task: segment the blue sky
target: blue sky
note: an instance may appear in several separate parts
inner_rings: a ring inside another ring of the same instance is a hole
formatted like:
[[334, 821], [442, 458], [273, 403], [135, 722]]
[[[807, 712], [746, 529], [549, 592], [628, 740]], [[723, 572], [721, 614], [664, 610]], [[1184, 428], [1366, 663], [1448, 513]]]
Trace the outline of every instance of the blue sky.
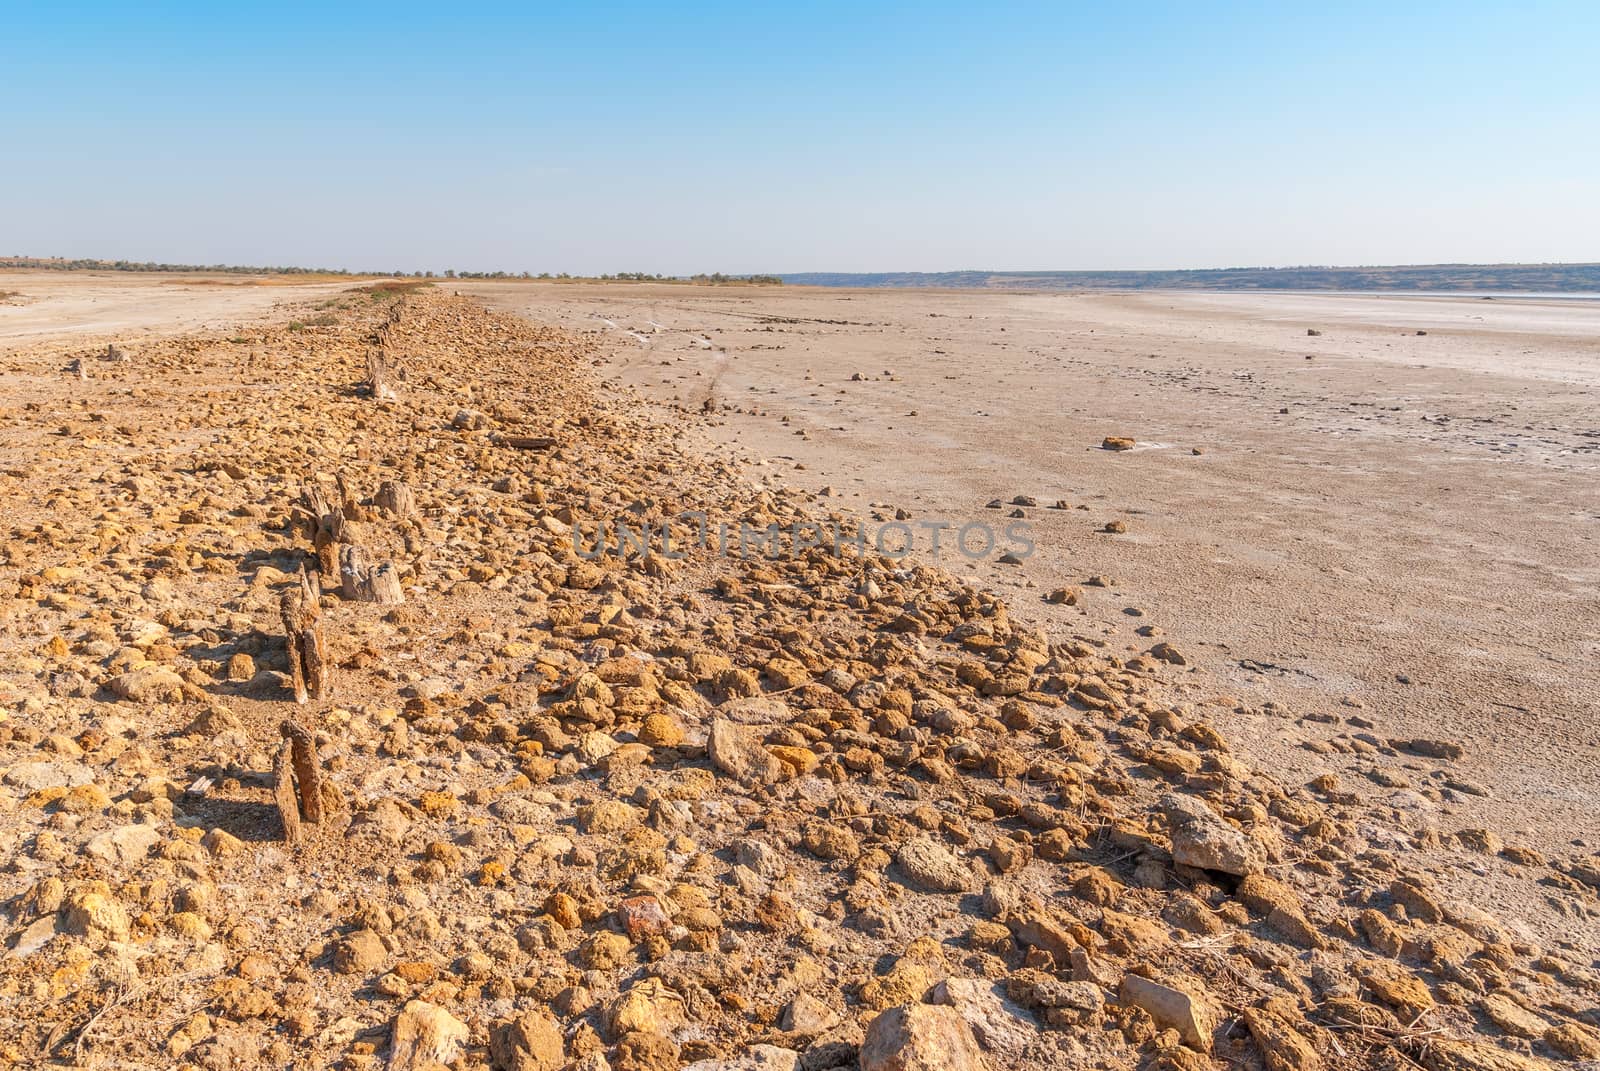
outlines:
[[470, 5], [5, 4], [0, 26], [0, 253], [387, 269], [696, 272], [1194, 267], [1270, 264], [1600, 259], [1600, 4], [1448, 4], [952, 4]]

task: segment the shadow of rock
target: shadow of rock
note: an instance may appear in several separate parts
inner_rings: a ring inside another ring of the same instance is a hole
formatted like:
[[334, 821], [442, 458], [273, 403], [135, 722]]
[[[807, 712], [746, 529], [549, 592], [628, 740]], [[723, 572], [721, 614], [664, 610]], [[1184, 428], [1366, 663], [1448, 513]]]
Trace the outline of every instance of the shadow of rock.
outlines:
[[285, 833], [277, 808], [273, 803], [210, 797], [186, 796], [180, 803], [181, 808], [205, 830], [219, 828], [244, 841], [258, 842], [283, 840]]

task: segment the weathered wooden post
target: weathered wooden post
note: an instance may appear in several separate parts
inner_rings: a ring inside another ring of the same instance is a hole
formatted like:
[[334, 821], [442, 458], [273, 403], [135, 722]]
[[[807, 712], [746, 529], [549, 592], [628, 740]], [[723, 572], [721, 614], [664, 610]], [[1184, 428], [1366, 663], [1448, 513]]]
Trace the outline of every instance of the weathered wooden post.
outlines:
[[285, 839], [291, 844], [298, 843], [302, 834], [302, 823], [320, 823], [324, 815], [324, 780], [311, 731], [293, 720], [285, 720], [280, 725], [282, 741], [274, 767], [274, 797], [285, 831]]
[[291, 673], [296, 702], [303, 705], [311, 698], [322, 699], [331, 693], [332, 667], [318, 624], [320, 612], [308, 578], [302, 571], [300, 587], [284, 593], [280, 601], [280, 610], [284, 625]]

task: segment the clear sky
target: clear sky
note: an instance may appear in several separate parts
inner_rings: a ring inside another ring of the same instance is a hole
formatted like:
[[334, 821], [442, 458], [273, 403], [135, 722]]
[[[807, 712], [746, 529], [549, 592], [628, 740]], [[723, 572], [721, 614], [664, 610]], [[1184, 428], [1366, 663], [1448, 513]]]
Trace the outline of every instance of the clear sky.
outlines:
[[1153, 268], [1255, 265], [1600, 260], [1600, 5], [1591, 0], [1545, 3], [920, 3], [522, 4], [5, 4], [0, 7], [0, 253], [359, 268], [605, 272]]

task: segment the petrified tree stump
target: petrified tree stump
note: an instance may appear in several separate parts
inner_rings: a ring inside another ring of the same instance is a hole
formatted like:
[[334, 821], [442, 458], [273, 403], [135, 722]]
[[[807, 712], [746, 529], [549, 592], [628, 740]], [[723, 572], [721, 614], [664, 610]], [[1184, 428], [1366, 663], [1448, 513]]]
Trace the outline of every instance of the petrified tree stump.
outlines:
[[302, 594], [308, 602], [314, 604], [319, 601], [323, 592], [321, 584], [321, 573], [308, 572], [302, 562], [298, 575]]
[[314, 740], [309, 730], [293, 721], [285, 720], [279, 728], [291, 750], [291, 759], [298, 792], [300, 816], [307, 822], [320, 822], [323, 814], [322, 772], [316, 754]]
[[368, 369], [367, 390], [372, 398], [379, 401], [391, 401], [397, 399], [397, 393], [393, 386], [387, 360], [381, 351], [373, 351], [368, 358]]
[[416, 514], [416, 507], [414, 495], [411, 489], [406, 483], [398, 481], [386, 481], [380, 485], [374, 501], [376, 507], [396, 520], [407, 520]]
[[[398, 570], [391, 562], [374, 562], [360, 540], [360, 530], [355, 517], [365, 517], [366, 513], [346, 481], [341, 476], [332, 495], [321, 483], [311, 483], [303, 490], [298, 512], [306, 518], [317, 561], [317, 571], [326, 590], [336, 577], [341, 595], [346, 600], [392, 605], [404, 603]], [[408, 487], [392, 481], [384, 484], [374, 502], [378, 508], [402, 516], [416, 511], [414, 499]], [[308, 587], [306, 600], [314, 606], [315, 600]]]
[[279, 726], [283, 739], [274, 766], [274, 799], [284, 827], [286, 842], [296, 844], [302, 836], [302, 823], [321, 823], [326, 809], [325, 798], [332, 787], [326, 784], [316, 752], [314, 739], [310, 731], [292, 720], [286, 720]]
[[370, 563], [366, 550], [358, 544], [345, 544], [339, 548], [339, 572], [342, 582], [341, 594], [346, 600], [376, 603], [382, 605], [398, 605], [404, 602], [404, 595], [400, 586], [398, 572], [392, 563]]
[[[353, 521], [358, 522], [366, 519], [366, 511], [354, 489], [350, 485], [342, 474], [336, 478], [339, 497], [342, 503], [341, 508], [347, 522]], [[343, 534], [347, 538], [350, 533], [346, 530]]]
[[317, 558], [319, 571], [325, 577], [337, 576], [339, 569], [339, 546], [345, 539], [346, 518], [342, 504], [334, 504], [320, 485], [314, 483], [307, 486], [302, 493], [302, 508], [310, 517], [310, 536]]
[[318, 626], [319, 612], [315, 598], [309, 596], [309, 581], [303, 574], [300, 589], [287, 591], [280, 600], [280, 609], [285, 629], [291, 674], [296, 702], [304, 705], [310, 698], [322, 699], [331, 692], [332, 664]]
[[281, 745], [274, 766], [274, 798], [284, 829], [285, 840], [290, 844], [297, 844], [301, 837], [301, 823], [298, 802], [293, 778], [292, 743], [286, 739]]

